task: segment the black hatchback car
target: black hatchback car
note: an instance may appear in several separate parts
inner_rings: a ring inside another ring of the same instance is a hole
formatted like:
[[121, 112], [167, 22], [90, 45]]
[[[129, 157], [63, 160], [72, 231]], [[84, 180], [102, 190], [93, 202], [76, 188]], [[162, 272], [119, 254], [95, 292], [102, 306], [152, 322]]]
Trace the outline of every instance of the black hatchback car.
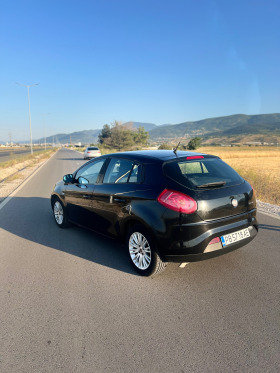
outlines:
[[58, 226], [63, 228], [73, 223], [110, 236], [117, 237], [125, 242], [131, 263], [137, 272], [146, 277], [161, 272], [165, 267], [167, 262], [190, 262], [206, 259], [227, 253], [247, 244], [256, 236], [259, 227], [256, 218], [256, 201], [253, 187], [217, 156], [191, 152], [156, 151], [140, 151], [119, 153], [102, 156], [85, 164], [72, 174], [65, 175], [55, 186], [51, 198], [51, 203], [55, 220]]

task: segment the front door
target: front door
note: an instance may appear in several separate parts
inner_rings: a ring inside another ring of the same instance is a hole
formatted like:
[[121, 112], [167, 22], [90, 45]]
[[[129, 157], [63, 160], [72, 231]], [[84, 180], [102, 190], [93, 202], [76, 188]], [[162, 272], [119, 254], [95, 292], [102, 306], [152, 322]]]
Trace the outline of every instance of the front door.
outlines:
[[76, 181], [72, 184], [68, 184], [65, 193], [65, 198], [67, 206], [68, 215], [70, 220], [78, 224], [89, 228], [93, 228], [95, 219], [94, 213], [92, 210], [92, 202], [95, 186], [98, 181], [101, 171], [105, 163], [106, 159], [102, 159], [97, 160], [88, 163], [79, 169], [74, 176]]

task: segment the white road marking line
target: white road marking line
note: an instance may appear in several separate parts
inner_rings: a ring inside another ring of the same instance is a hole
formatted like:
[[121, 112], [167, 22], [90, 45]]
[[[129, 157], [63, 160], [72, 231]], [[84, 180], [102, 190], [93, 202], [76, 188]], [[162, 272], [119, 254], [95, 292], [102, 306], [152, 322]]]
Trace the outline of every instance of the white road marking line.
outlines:
[[190, 264], [187, 262], [183, 263], [182, 262], [179, 266], [179, 268], [185, 268], [187, 264]]
[[9, 196], [4, 199], [4, 200], [0, 205], [0, 211], [12, 198], [12, 196]]

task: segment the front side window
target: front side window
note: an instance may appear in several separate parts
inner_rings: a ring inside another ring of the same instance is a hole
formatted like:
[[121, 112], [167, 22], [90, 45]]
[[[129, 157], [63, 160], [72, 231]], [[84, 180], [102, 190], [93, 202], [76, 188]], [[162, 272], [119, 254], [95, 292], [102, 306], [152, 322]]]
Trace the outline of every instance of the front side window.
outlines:
[[105, 174], [104, 178], [103, 183], [121, 183], [136, 182], [138, 181], [139, 173], [139, 166], [132, 161], [123, 159], [111, 159], [111, 160]]
[[99, 174], [104, 163], [106, 159], [102, 159], [86, 165], [79, 170], [78, 171], [75, 177], [79, 184], [95, 184], [97, 181]]

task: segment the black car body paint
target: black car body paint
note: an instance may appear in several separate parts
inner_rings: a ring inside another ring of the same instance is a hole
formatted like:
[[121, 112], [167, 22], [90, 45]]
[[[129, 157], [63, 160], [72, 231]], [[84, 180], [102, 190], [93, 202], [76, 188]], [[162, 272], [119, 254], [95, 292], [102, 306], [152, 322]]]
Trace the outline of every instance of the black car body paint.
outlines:
[[[256, 202], [254, 192], [251, 186], [239, 176], [232, 176], [233, 181], [226, 184], [200, 188], [191, 183], [184, 183], [185, 177], [177, 177], [175, 172], [169, 175], [165, 172], [167, 163], [172, 171], [173, 164], [180, 162], [180, 166], [189, 156], [193, 157], [197, 155], [212, 162], [220, 161], [219, 157], [190, 152], [179, 152], [175, 154], [171, 151], [139, 151], [135, 152], [126, 152], [106, 155], [87, 163], [88, 164], [105, 159], [104, 163], [94, 184], [80, 184], [76, 178], [77, 172], [81, 173], [84, 165], [73, 174], [74, 178], [74, 183], [57, 182], [51, 198], [53, 202], [55, 196], [61, 200], [66, 210], [70, 221], [100, 233], [124, 240], [131, 225], [140, 224], [148, 231], [155, 241], [158, 254], [164, 261], [185, 262], [201, 260], [220, 255], [243, 246], [249, 242], [256, 236], [258, 228], [256, 217]], [[105, 173], [111, 160], [116, 158], [130, 160], [139, 165], [137, 182], [103, 183]], [[189, 196], [197, 202], [197, 211], [191, 214], [187, 214], [169, 209], [160, 204], [157, 199], [164, 189], [176, 191]], [[209, 248], [209, 244], [213, 238], [220, 237], [244, 229], [250, 227], [250, 237], [227, 246], [206, 252]], [[233, 205], [232, 200], [237, 200], [237, 207]], [[211, 172], [206, 176], [210, 179]]]

